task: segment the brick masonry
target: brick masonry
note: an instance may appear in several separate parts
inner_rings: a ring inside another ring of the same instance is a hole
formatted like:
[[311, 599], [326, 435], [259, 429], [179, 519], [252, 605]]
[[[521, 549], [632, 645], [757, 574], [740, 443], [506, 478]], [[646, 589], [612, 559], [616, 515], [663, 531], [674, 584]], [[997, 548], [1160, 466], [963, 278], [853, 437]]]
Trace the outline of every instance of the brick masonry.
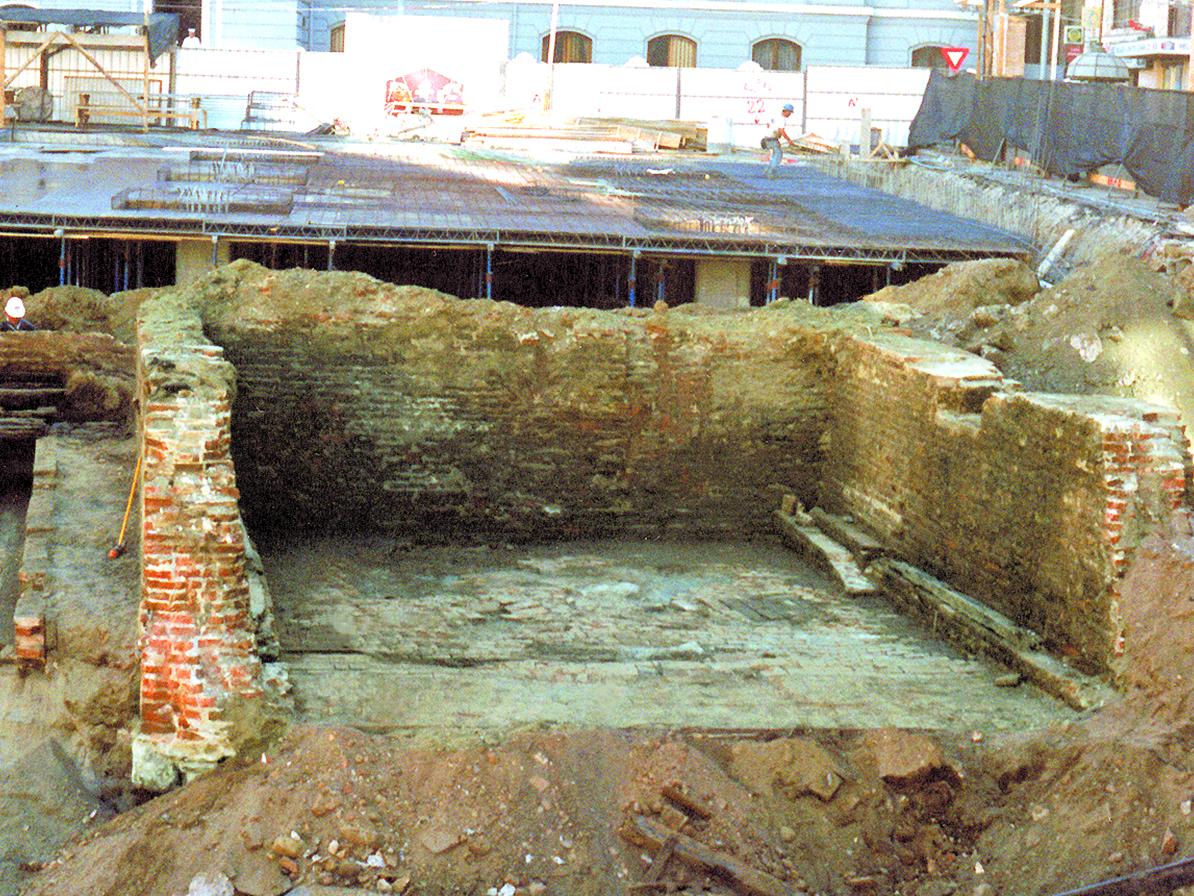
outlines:
[[456, 300], [427, 290], [387, 286], [362, 275], [275, 272], [237, 261], [189, 288], [145, 303], [140, 314], [138, 366], [144, 452], [141, 733], [134, 745], [134, 774], [159, 786], [234, 753], [278, 688], [259, 652], [271, 639], [252, 614], [262, 583], [247, 542], [239, 508], [257, 524], [293, 527], [345, 526], [410, 536], [529, 539], [616, 534], [748, 535], [767, 530], [781, 490], [852, 516], [905, 558], [1039, 631], [1052, 647], [1094, 671], [1111, 671], [1124, 643], [1117, 585], [1143, 532], [1183, 517], [1190, 465], [1184, 434], [1173, 413], [1128, 400], [1019, 393], [984, 359], [888, 333], [862, 336], [848, 318], [796, 303], [729, 315], [686, 309], [604, 312]]
[[1118, 601], [1118, 583], [1144, 533], [1167, 523], [1186, 500], [1189, 460], [1185, 435], [1175, 412], [1134, 401], [1107, 397], [1045, 395], [1012, 391], [989, 361], [945, 347], [892, 335], [841, 340], [831, 400], [835, 409], [820, 500], [832, 510], [852, 514], [904, 557], [1042, 634], [1051, 647], [1090, 671], [1112, 671], [1126, 638]]
[[825, 332], [796, 325], [798, 310], [724, 317], [695, 310], [601, 312], [584, 309], [528, 309], [506, 303], [455, 300], [427, 290], [376, 290], [376, 282], [357, 274], [329, 275], [333, 286], [373, 287], [369, 308], [328, 314], [315, 302], [289, 312], [271, 305], [246, 312], [266, 286], [282, 305], [289, 272], [249, 275], [228, 307], [238, 313], [212, 312], [207, 330], [237, 369], [233, 451], [246, 516], [252, 524], [383, 530], [410, 537], [529, 539], [604, 535], [731, 535], [764, 530], [781, 486], [810, 500], [816, 493], [829, 410], [825, 399], [830, 360]]
[[50, 376], [58, 378], [66, 389], [59, 416], [70, 421], [98, 420], [123, 421], [129, 418], [135, 391], [134, 366], [134, 349], [105, 334], [40, 331], [0, 336], [0, 381], [35, 376]]
[[19, 594], [14, 613], [15, 657], [21, 670], [44, 669], [47, 658], [47, 595], [53, 591], [50, 553], [55, 537], [55, 503], [58, 468], [52, 440], [42, 440], [37, 443], [34, 459], [32, 488], [26, 518], [22, 561], [19, 573]]
[[257, 650], [256, 625], [251, 612], [245, 531], [238, 508], [238, 492], [229, 448], [234, 375], [221, 350], [204, 338], [197, 308], [174, 294], [147, 305], [137, 323], [140, 349], [138, 366], [144, 458], [141, 498], [143, 588], [140, 613], [141, 729], [134, 747], [134, 779], [156, 790], [235, 753], [239, 738], [252, 736], [267, 708], [268, 686]]

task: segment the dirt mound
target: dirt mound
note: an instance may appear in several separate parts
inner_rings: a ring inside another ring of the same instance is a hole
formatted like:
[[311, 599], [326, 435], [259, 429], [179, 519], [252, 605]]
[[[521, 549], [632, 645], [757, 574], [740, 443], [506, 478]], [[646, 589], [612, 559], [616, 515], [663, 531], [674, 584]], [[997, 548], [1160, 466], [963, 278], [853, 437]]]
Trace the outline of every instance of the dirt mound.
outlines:
[[107, 295], [97, 290], [72, 286], [60, 286], [47, 289], [28, 297], [26, 303], [28, 319], [40, 328], [70, 332], [94, 332], [107, 333], [122, 342], [131, 343], [134, 338], [133, 324], [140, 302], [162, 291], [157, 289], [143, 289]]
[[920, 312], [962, 312], [989, 305], [1018, 305], [1031, 299], [1041, 289], [1033, 269], [1019, 260], [998, 258], [955, 263], [944, 267], [935, 273], [912, 283], [887, 287], [865, 298], [865, 301], [908, 305]]
[[[914, 334], [956, 345], [989, 358], [1008, 376], [1034, 391], [1113, 394], [1176, 407], [1188, 421], [1194, 418], [1194, 323], [1174, 316], [1173, 305], [1182, 292], [1170, 276], [1154, 271], [1145, 261], [1125, 256], [1106, 256], [1091, 266], [1081, 268], [1057, 285], [1042, 291], [1026, 303], [970, 307], [965, 297], [953, 306], [916, 306], [921, 312], [904, 323]], [[936, 286], [927, 286], [934, 303], [939, 296]], [[920, 284], [910, 284], [903, 289], [912, 290]]]
[[[774, 879], [777, 891], [844, 893], [860, 887], [891, 893], [910, 877], [946, 873], [968, 848], [956, 839], [952, 805], [960, 778], [929, 738], [894, 734], [897, 744], [857, 737], [821, 744], [805, 738], [769, 742], [649, 738], [606, 732], [522, 736], [500, 747], [441, 752], [402, 750], [398, 741], [347, 730], [299, 728], [263, 760], [226, 768], [128, 813], [88, 835], [32, 881], [25, 893], [182, 894], [195, 874], [225, 874], [242, 893], [282, 894], [294, 881], [413, 893], [483, 892], [508, 885], [528, 893], [620, 893], [650, 871], [653, 848], [642, 843], [641, 830], [676, 829], [729, 862]], [[717, 893], [730, 893], [722, 875], [707, 873], [682, 860], [666, 865], [663, 881]], [[916, 774], [882, 774], [893, 763]]]

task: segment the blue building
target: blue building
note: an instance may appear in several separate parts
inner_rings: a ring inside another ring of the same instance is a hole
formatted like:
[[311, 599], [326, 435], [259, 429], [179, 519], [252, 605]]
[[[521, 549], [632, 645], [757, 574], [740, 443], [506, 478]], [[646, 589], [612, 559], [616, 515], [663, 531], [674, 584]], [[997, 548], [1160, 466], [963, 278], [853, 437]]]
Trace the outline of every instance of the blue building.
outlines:
[[[823, 2], [769, 2], [757, 0], [700, 0], [696, 2], [615, 0], [603, 3], [575, 2], [557, 3], [554, 57], [556, 62], [586, 62], [621, 65], [639, 57], [651, 65], [732, 69], [752, 59], [767, 70], [798, 71], [809, 65], [935, 66], [943, 64], [940, 46], [976, 46], [976, 15], [951, 0], [827, 0]], [[553, 3], [548, 0], [513, 2], [506, 0], [389, 0], [180, 0], [202, 4], [203, 25], [218, 24], [218, 40], [207, 45], [282, 49], [299, 46], [314, 51], [343, 50], [344, 16], [348, 9], [405, 15], [503, 19], [509, 23], [509, 59], [524, 54], [546, 62], [551, 42]]]

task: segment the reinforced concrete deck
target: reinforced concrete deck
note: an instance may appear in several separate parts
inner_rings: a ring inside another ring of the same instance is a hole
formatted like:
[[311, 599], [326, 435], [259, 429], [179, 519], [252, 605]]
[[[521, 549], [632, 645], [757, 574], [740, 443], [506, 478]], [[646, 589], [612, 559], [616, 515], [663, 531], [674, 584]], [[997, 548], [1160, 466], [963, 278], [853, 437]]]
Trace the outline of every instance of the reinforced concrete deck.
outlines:
[[211, 132], [86, 143], [68, 133], [46, 132], [55, 142], [0, 143], [0, 225], [12, 231], [48, 234], [61, 227], [71, 235], [217, 236], [222, 238], [419, 245], [660, 252], [882, 263], [943, 263], [970, 258], [1023, 254], [1031, 248], [1011, 234], [831, 177], [808, 165], [786, 164], [777, 179], [766, 179], [761, 154], [738, 154], [725, 160], [688, 153], [617, 157], [535, 157], [466, 146], [395, 143], [356, 144], [336, 137], [280, 142]]
[[850, 598], [782, 547], [769, 544], [585, 542], [517, 548], [399, 548], [382, 539], [262, 539], [261, 544], [287, 666], [303, 720], [409, 733], [437, 740], [502, 734], [524, 725], [721, 729], [858, 728], [890, 725], [923, 729], [1001, 731], [1025, 729], [1072, 717], [1071, 711], [1031, 687], [998, 688], [994, 680], [1007, 671], [984, 660], [967, 659], [875, 599]]

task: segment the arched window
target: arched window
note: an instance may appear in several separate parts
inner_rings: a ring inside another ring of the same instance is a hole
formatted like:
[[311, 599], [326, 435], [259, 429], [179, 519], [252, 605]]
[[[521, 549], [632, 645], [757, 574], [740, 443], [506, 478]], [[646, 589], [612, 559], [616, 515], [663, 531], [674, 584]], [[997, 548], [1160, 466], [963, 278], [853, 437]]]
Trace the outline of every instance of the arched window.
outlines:
[[790, 40], [778, 38], [760, 40], [752, 46], [752, 59], [765, 70], [772, 71], [787, 71], [796, 72], [801, 70], [802, 51], [800, 45]]
[[647, 61], [649, 66], [664, 67], [696, 67], [697, 45], [695, 41], [682, 35], [669, 34], [656, 37], [648, 41], [647, 48]]
[[[570, 31], [557, 31], [554, 55], [554, 63], [592, 63], [592, 40], [587, 36], [578, 32]], [[541, 61], [547, 62], [550, 43], [550, 33], [542, 38], [541, 55]]]
[[344, 21], [332, 26], [329, 33], [329, 51], [333, 52], [344, 53], [345, 25]]
[[948, 64], [941, 51], [942, 47], [938, 45], [929, 45], [913, 49], [911, 55], [911, 67], [932, 68], [947, 68]]

